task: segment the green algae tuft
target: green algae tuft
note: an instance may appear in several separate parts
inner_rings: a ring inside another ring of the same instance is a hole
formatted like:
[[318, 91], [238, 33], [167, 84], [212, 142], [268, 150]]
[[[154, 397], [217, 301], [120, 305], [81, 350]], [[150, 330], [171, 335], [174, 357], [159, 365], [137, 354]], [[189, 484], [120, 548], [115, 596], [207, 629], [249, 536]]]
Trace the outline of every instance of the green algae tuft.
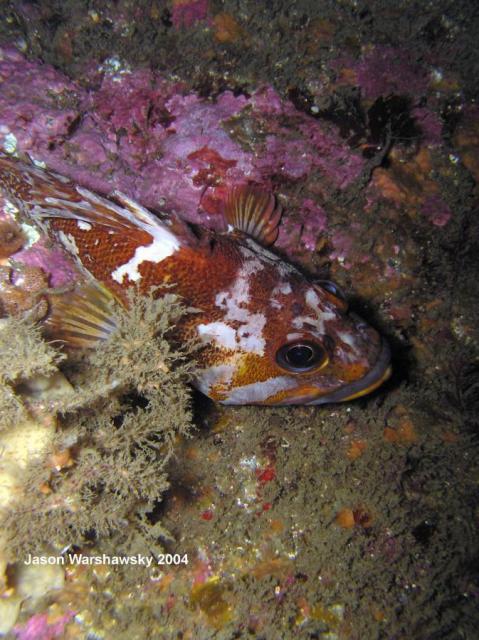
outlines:
[[43, 340], [39, 329], [29, 314], [24, 317], [0, 318], [0, 431], [7, 427], [15, 425], [20, 419], [26, 419], [27, 413], [24, 403], [17, 391], [17, 386], [23, 382], [36, 376], [50, 376], [54, 374], [60, 361], [64, 359], [64, 355]]

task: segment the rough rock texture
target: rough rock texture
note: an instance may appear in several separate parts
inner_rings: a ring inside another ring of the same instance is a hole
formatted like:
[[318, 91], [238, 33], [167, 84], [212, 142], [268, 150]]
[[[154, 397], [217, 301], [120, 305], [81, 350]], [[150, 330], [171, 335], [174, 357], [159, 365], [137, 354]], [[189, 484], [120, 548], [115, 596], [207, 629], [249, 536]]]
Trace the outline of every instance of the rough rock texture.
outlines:
[[[44, 603], [53, 620], [66, 620], [72, 606], [78, 618], [66, 624], [66, 638], [80, 633], [119, 638], [166, 637], [235, 638], [368, 638], [473, 640], [477, 634], [477, 442], [479, 335], [477, 321], [478, 277], [478, 180], [479, 112], [473, 101], [477, 94], [477, 10], [473, 1], [424, 3], [416, 2], [279, 2], [187, 0], [100, 3], [72, 2], [9, 2], [0, 27], [4, 47], [0, 66], [0, 141], [6, 151], [23, 151], [104, 194], [118, 188], [156, 210], [174, 209], [192, 221], [220, 227], [225, 186], [249, 180], [271, 188], [286, 209], [278, 248], [314, 276], [329, 274], [347, 290], [353, 307], [382, 330], [393, 346], [394, 378], [374, 395], [351, 404], [320, 408], [218, 410], [197, 398], [196, 421], [201, 429], [194, 440], [180, 443], [168, 469], [172, 489], [157, 516], [173, 535], [169, 551], [188, 555], [189, 564], [117, 569], [72, 567], [71, 589]], [[112, 549], [107, 538], [91, 547], [92, 554]], [[28, 615], [40, 612], [24, 610], [21, 629], [28, 629]]]

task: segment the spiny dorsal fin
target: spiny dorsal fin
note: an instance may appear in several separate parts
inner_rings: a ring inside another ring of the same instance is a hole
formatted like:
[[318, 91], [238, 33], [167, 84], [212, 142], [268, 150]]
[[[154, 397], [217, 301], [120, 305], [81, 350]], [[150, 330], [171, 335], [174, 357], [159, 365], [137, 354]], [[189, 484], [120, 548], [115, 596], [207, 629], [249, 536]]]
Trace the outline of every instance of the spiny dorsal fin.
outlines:
[[49, 339], [62, 341], [68, 348], [94, 348], [98, 341], [107, 340], [116, 329], [113, 310], [114, 296], [106, 287], [97, 281], [92, 280], [79, 285], [69, 292], [49, 295], [51, 310], [48, 318], [44, 324], [45, 333]]
[[278, 235], [282, 210], [280, 206], [276, 206], [275, 198], [272, 194], [254, 186], [239, 186], [231, 189], [227, 197], [225, 212], [226, 221], [235, 228], [249, 235], [263, 245], [268, 246], [274, 243]]
[[144, 225], [144, 229], [147, 230], [158, 225], [162, 226], [162, 221], [141, 205], [122, 192], [116, 190], [112, 193], [112, 197], [127, 209], [132, 215], [135, 221]]
[[99, 226], [116, 233], [133, 232], [140, 230], [145, 231], [153, 237], [155, 230], [163, 227], [160, 221], [140, 205], [118, 192], [113, 192], [119, 204], [98, 195], [85, 188], [71, 184], [64, 185], [60, 182], [47, 190], [44, 186], [36, 193], [38, 203], [34, 208], [34, 217], [39, 221], [51, 218], [69, 219]]
[[149, 234], [152, 239], [168, 231], [168, 226], [142, 206], [117, 190], [112, 195], [116, 202], [100, 196], [85, 188], [75, 185], [70, 179], [50, 171], [40, 169], [35, 166], [1, 155], [0, 160], [0, 186], [5, 192], [25, 214], [40, 223], [53, 218], [73, 220], [93, 225], [98, 225], [107, 230], [116, 233], [134, 233], [140, 230]]

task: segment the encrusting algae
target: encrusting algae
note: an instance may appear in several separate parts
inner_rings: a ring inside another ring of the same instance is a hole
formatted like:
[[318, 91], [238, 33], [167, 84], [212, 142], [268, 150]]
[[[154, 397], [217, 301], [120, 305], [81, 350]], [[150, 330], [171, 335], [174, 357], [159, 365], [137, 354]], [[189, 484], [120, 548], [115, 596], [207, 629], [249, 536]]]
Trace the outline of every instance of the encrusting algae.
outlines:
[[[1, 542], [0, 573], [5, 597], [0, 616], [9, 614], [13, 625], [21, 603], [21, 563], [28, 553], [38, 554], [39, 550], [59, 554], [72, 546], [86, 550], [93, 541], [118, 554], [158, 552], [162, 547], [161, 541], [169, 537], [154, 511], [168, 485], [165, 465], [172, 455], [176, 437], [188, 435], [192, 426], [188, 381], [192, 372], [191, 343], [178, 347], [173, 343], [172, 330], [185, 311], [177, 296], [167, 293], [157, 300], [131, 292], [128, 312], [114, 303], [112, 311], [117, 328], [110, 340], [100, 344], [97, 350], [66, 358], [54, 345], [45, 342], [31, 317], [9, 317], [0, 319], [0, 444], [2, 451], [0, 462], [0, 522]], [[52, 567], [38, 567], [37, 583]]]

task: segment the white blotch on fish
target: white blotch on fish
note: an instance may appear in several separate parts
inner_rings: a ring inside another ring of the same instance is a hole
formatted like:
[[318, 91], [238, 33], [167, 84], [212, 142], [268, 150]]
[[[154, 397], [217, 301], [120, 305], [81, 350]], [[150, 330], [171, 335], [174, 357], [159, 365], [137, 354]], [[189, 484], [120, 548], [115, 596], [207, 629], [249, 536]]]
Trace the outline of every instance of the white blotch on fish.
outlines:
[[263, 334], [263, 329], [266, 323], [266, 318], [264, 314], [251, 312], [247, 307], [250, 301], [250, 276], [265, 268], [259, 259], [249, 256], [247, 260], [243, 263], [238, 273], [236, 281], [230, 291], [222, 291], [217, 294], [215, 300], [216, 306], [225, 311], [224, 322], [235, 321], [242, 323], [241, 327], [236, 330], [237, 345], [245, 351], [264, 355], [265, 340]]
[[180, 246], [178, 239], [165, 228], [161, 228], [155, 229], [155, 236], [153, 241], [150, 245], [137, 247], [134, 255], [128, 262], [115, 269], [111, 274], [113, 279], [122, 285], [125, 275], [131, 282], [136, 282], [142, 278], [138, 268], [144, 261], [149, 262], [158, 263], [170, 256], [178, 250]]
[[229, 394], [225, 404], [249, 404], [253, 398], [255, 402], [261, 402], [283, 391], [289, 390], [298, 387], [298, 382], [290, 376], [278, 376], [260, 382], [256, 382], [233, 389]]

